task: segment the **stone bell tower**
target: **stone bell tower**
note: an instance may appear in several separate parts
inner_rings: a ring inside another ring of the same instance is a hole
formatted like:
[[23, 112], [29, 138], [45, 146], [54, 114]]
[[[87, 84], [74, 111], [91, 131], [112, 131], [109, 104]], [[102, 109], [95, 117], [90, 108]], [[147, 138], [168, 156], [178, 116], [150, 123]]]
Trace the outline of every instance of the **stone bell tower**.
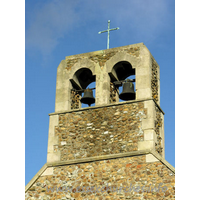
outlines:
[[[160, 70], [157, 63], [147, 48], [143, 43], [109, 49], [76, 55], [68, 56], [59, 65], [57, 71], [55, 112], [50, 114], [48, 143], [47, 162], [35, 178], [27, 185], [26, 190], [27, 199], [34, 196], [37, 190], [44, 198], [56, 199], [148, 199], [163, 198], [174, 199], [174, 168], [165, 160], [164, 131], [164, 113], [160, 107]], [[134, 99], [126, 101], [119, 102], [119, 89], [129, 75], [134, 75], [135, 79], [129, 84], [135, 84], [134, 93]], [[94, 96], [95, 100], [95, 106], [81, 108], [81, 94], [92, 81], [96, 83]], [[148, 190], [131, 191], [127, 192], [123, 190], [117, 191], [112, 190], [112, 186], [128, 188], [130, 185], [139, 187], [153, 185], [155, 186], [162, 183], [166, 190], [159, 190], [156, 194]], [[89, 193], [84, 190], [86, 186], [90, 188], [100, 186], [104, 188], [101, 192], [95, 191]], [[56, 192], [48, 189], [56, 185], [57, 188], [67, 188], [71, 191]], [[106, 190], [109, 186], [110, 190]]]
[[[95, 107], [86, 108], [84, 112], [92, 112], [96, 113], [97, 110], [106, 110], [101, 118], [97, 116], [97, 121], [84, 120], [85, 114], [79, 114], [78, 117], [74, 118], [72, 123], [77, 123], [74, 133], [71, 129], [70, 133], [76, 135], [77, 130], [80, 128], [80, 123], [85, 123], [87, 133], [92, 133], [94, 142], [88, 143], [88, 140], [84, 140], [83, 134], [79, 135], [74, 140], [70, 137], [71, 141], [75, 142], [86, 143], [90, 149], [94, 143], [93, 152], [100, 144], [102, 145], [103, 141], [96, 139], [93, 132], [96, 132], [96, 137], [101, 135], [101, 130], [110, 132], [113, 138], [106, 138], [108, 146], [104, 149], [101, 145], [103, 156], [112, 145], [116, 146], [116, 141], [121, 137], [123, 145], [111, 153], [126, 152], [136, 150], [153, 149], [164, 157], [164, 114], [160, 106], [160, 86], [159, 67], [155, 60], [147, 48], [142, 43], [138, 44], [121, 47], [66, 57], [66, 59], [62, 61], [58, 67], [57, 73], [56, 96], [55, 113], [50, 114], [50, 125], [54, 123], [53, 127], [62, 124], [64, 119], [71, 116], [76, 116], [77, 110], [81, 108], [80, 95], [76, 90], [84, 89], [92, 82], [96, 81]], [[63, 154], [63, 148], [66, 149], [66, 145], [61, 145], [64, 141], [69, 142], [69, 140], [58, 141], [63, 139], [60, 134], [49, 134], [48, 157], [47, 162], [61, 161], [65, 157], [68, 159], [73, 158], [66, 156], [74, 154]], [[114, 84], [115, 81], [123, 80], [131, 75], [135, 75], [135, 88], [136, 96], [135, 100], [119, 103], [119, 96], [117, 92], [117, 88]], [[80, 152], [76, 151], [76, 155], [80, 154], [84, 150], [84, 155], [94, 156], [85, 149], [80, 147]], [[119, 112], [109, 112], [114, 107]], [[86, 125], [92, 123], [91, 129]], [[119, 125], [113, 126], [117, 120]], [[101, 120], [101, 124], [108, 124], [106, 125], [99, 125]], [[147, 156], [149, 160], [151, 156]], [[105, 120], [105, 118], [110, 120]]]

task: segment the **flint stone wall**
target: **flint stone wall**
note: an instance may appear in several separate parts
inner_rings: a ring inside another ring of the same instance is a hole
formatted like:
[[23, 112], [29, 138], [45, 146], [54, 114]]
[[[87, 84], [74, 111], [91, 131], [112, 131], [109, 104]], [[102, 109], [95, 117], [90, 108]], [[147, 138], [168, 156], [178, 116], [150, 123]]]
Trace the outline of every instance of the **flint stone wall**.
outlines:
[[30, 200], [41, 199], [45, 200], [49, 199], [53, 200], [60, 199], [64, 200], [68, 199], [85, 200], [109, 200], [132, 199], [156, 199], [160, 200], [167, 199], [175, 199], [175, 178], [174, 173], [161, 162], [146, 163], [145, 155], [141, 155], [139, 156], [129, 157], [85, 163], [61, 166], [51, 167], [48, 170], [53, 172], [48, 175], [44, 174], [37, 179], [37, 180], [26, 193], [26, 200]]
[[144, 141], [144, 133], [142, 127], [142, 119], [145, 119], [147, 114], [147, 110], [144, 106], [144, 102], [138, 102], [136, 103], [112, 106], [73, 112], [62, 114], [59, 115], [59, 125], [55, 127], [55, 136], [58, 136], [58, 145], [54, 145], [54, 152], [60, 151], [60, 161], [62, 161], [102, 155], [113, 154], [124, 152], [134, 151], [138, 150], [138, 141]]

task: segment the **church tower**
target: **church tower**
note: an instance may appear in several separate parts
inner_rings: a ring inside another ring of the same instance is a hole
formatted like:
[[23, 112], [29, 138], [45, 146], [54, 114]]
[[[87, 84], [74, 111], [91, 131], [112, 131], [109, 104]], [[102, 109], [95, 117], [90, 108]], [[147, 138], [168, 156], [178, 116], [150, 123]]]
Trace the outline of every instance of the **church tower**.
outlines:
[[[112, 199], [175, 199], [174, 183], [175, 181], [175, 169], [165, 159], [164, 130], [164, 113], [160, 106], [160, 72], [159, 66], [147, 48], [143, 43], [130, 45], [71, 56], [67, 56], [65, 60], [62, 60], [57, 70], [55, 112], [49, 114], [49, 128], [47, 158], [47, 162], [26, 186], [26, 199], [93, 199], [97, 200]], [[81, 102], [85, 102], [93, 105], [86, 107], [82, 107]], [[88, 86], [93, 82], [96, 87], [88, 89]], [[135, 79], [128, 79], [131, 75]], [[123, 86], [123, 92], [119, 91]]]

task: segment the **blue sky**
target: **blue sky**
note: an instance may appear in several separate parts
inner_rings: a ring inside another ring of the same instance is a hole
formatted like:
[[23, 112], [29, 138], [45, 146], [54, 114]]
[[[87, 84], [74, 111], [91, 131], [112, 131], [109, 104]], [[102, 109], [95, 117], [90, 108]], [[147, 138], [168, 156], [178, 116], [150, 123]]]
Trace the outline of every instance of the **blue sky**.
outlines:
[[37, 0], [27, 0], [25, 10], [25, 99], [25, 176], [25, 183], [26, 185], [46, 162], [49, 120], [48, 114], [54, 112], [55, 106], [56, 75], [58, 65], [66, 56], [106, 49], [107, 41], [107, 33], [99, 34], [97, 32], [107, 29], [107, 21], [111, 20], [110, 28], [120, 27], [120, 30], [110, 32], [110, 48], [143, 42], [151, 52], [160, 67], [161, 87], [161, 107], [165, 114], [165, 159], [175, 167], [175, 9], [174, 0], [141, 0], [143, 1], [129, 0], [124, 1], [118, 0], [113, 1], [111, 0], [56, 0], [41, 1]]

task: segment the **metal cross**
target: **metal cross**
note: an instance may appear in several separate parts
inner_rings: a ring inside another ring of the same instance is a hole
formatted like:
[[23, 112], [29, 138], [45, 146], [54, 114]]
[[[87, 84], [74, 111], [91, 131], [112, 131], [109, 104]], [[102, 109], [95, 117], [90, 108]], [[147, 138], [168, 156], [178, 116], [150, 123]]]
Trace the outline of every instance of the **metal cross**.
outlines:
[[110, 28], [110, 20], [108, 20], [108, 29], [103, 31], [98, 32], [98, 34], [105, 33], [103, 32], [108, 32], [107, 43], [107, 49], [109, 49], [109, 37], [110, 31], [114, 30], [118, 30], [119, 28], [119, 27], [111, 29]]

